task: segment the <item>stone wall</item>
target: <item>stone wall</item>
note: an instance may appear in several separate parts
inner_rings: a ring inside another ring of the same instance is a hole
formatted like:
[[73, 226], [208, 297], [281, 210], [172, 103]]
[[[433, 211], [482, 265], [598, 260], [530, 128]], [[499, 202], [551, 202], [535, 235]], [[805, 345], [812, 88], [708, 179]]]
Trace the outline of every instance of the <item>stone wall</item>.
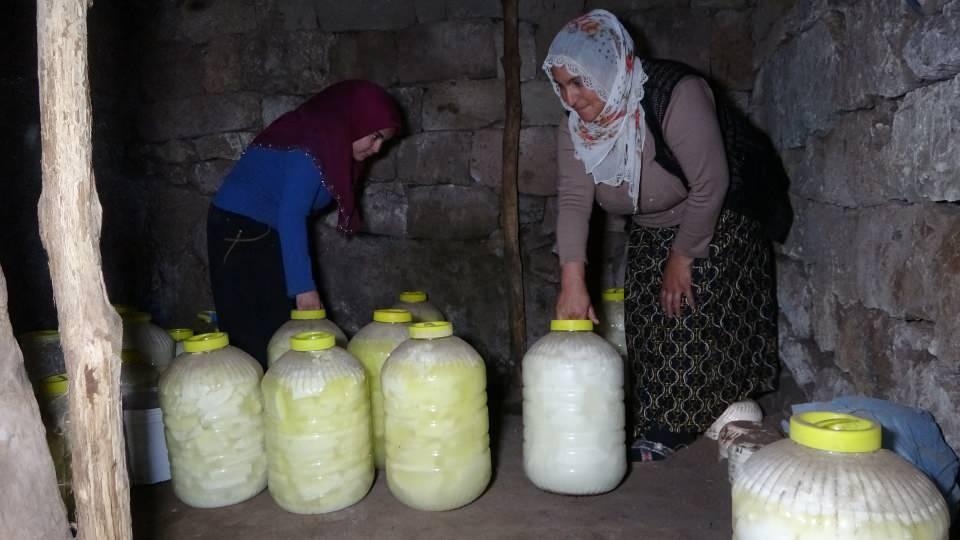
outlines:
[[797, 217], [795, 227], [780, 254], [781, 352], [784, 363], [810, 398], [825, 399], [844, 394], [864, 394], [932, 410], [952, 446], [960, 451], [960, 363], [960, 141], [960, 1], [922, 1], [917, 12], [906, 2], [764, 2], [754, 19], [755, 59], [759, 70], [753, 104], [758, 122], [767, 127], [786, 158]]
[[[149, 253], [151, 308], [161, 321], [182, 323], [210, 302], [206, 272], [203, 221], [208, 202], [241, 150], [269, 122], [332, 82], [346, 78], [368, 78], [388, 87], [405, 111], [406, 134], [373, 163], [361, 200], [366, 228], [351, 240], [336, 233], [332, 214], [318, 221], [314, 231], [322, 293], [334, 319], [351, 333], [368, 321], [372, 309], [391, 304], [400, 289], [426, 289], [463, 335], [502, 373], [508, 368], [508, 328], [499, 209], [504, 89], [500, 63], [503, 24], [499, 0], [360, 0], [348, 3], [316, 0], [196, 0], [165, 4], [141, 16], [155, 22], [145, 29], [143, 91], [137, 160], [144, 165]], [[521, 1], [520, 51], [523, 104], [519, 181], [521, 230], [530, 341], [544, 334], [552, 314], [558, 280], [557, 257], [552, 253], [556, 218], [556, 126], [563, 112], [539, 65], [561, 24], [587, 9], [608, 7], [645, 35], [644, 50], [687, 61], [721, 79], [743, 97], [752, 84], [748, 1], [600, 2], [562, 0]], [[596, 253], [592, 279], [596, 289], [616, 284], [624, 237], [621, 224], [613, 222], [607, 235], [601, 215], [595, 230]]]

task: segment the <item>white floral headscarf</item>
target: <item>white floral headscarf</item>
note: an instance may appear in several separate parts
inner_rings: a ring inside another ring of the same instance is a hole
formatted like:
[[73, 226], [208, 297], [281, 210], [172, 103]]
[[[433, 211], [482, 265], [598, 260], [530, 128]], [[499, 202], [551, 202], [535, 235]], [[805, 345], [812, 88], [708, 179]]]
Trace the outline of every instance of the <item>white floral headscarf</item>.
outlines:
[[[634, 43], [626, 30], [612, 13], [597, 9], [570, 21], [553, 40], [543, 67], [564, 107], [570, 112], [568, 123], [577, 158], [583, 162], [587, 173], [593, 176], [594, 182], [618, 186], [625, 181], [629, 183], [629, 192], [636, 212], [640, 184], [641, 154], [645, 137], [644, 118], [641, 102], [644, 95], [643, 85], [647, 79], [640, 63], [635, 57]], [[582, 121], [578, 114], [564, 102], [550, 69], [555, 66], [562, 66], [572, 75], [581, 78], [584, 86], [596, 92], [606, 104], [598, 117], [589, 123]]]

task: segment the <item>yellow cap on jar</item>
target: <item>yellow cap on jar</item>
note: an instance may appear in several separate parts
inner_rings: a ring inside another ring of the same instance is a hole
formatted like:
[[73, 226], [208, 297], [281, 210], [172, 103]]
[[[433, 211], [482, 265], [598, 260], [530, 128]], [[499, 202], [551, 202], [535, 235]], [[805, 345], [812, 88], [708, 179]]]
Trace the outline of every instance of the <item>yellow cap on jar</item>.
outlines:
[[876, 422], [855, 416], [836, 412], [822, 411], [812, 411], [793, 415], [790, 420], [790, 439], [797, 443], [810, 448], [839, 453], [868, 453], [881, 449], [881, 427]]
[[194, 330], [187, 328], [176, 328], [174, 329], [170, 329], [167, 331], [171, 338], [178, 342], [183, 341], [188, 338], [192, 337], [194, 334]]
[[399, 301], [407, 303], [419, 303], [427, 301], [427, 296], [425, 292], [421, 291], [402, 291], [399, 296]]
[[607, 288], [602, 293], [602, 297], [603, 301], [623, 301], [625, 297], [624, 288]]
[[223, 332], [215, 332], [196, 335], [184, 340], [184, 351], [190, 353], [207, 352], [224, 348], [229, 345], [228, 335]]
[[550, 326], [551, 331], [555, 331], [578, 332], [583, 331], [588, 332], [593, 331], [593, 323], [589, 320], [552, 320]]
[[290, 316], [292, 320], [318, 320], [327, 318], [325, 309], [311, 310], [298, 310], [296, 309], [291, 311]]
[[409, 332], [411, 339], [430, 339], [441, 338], [453, 335], [453, 328], [451, 323], [446, 321], [438, 321], [434, 322], [426, 322], [411, 324]]
[[133, 323], [143, 323], [150, 322], [152, 318], [150, 314], [146, 312], [133, 311], [131, 312], [127, 312], [121, 313], [121, 317], [123, 321]]
[[400, 309], [379, 309], [374, 311], [373, 320], [377, 322], [392, 323], [406, 323], [412, 321], [412, 315], [408, 310]]
[[42, 379], [40, 383], [40, 388], [42, 396], [47, 399], [52, 399], [65, 394], [68, 389], [68, 380], [66, 374], [56, 374]]
[[291, 338], [291, 349], [295, 351], [304, 352], [325, 350], [334, 347], [336, 343], [335, 336], [327, 332], [314, 331], [308, 332], [298, 333]]

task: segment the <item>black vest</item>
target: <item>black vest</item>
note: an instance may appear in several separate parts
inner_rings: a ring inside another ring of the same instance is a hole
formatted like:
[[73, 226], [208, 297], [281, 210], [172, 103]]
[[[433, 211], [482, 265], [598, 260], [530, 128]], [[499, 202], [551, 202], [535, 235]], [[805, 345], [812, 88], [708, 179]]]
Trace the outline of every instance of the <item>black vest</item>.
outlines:
[[[781, 243], [785, 240], [793, 220], [793, 213], [788, 196], [789, 180], [775, 148], [767, 136], [752, 124], [746, 116], [724, 98], [724, 93], [711, 83], [715, 98], [718, 121], [722, 135], [728, 164], [730, 181], [724, 207], [759, 221], [768, 237]], [[656, 152], [655, 161], [667, 171], [681, 179], [685, 187], [689, 190], [689, 182], [663, 136], [662, 123], [673, 90], [678, 82], [686, 76], [693, 75], [709, 80], [691, 67], [679, 62], [664, 60], [643, 60], [642, 64], [649, 80], [644, 84], [645, 94], [642, 103], [647, 124], [653, 136]]]

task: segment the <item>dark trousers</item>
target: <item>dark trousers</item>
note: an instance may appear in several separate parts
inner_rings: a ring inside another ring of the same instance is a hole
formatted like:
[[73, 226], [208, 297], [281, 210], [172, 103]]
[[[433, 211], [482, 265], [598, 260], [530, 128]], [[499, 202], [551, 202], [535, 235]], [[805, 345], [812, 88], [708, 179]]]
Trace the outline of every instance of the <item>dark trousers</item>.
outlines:
[[273, 333], [287, 320], [294, 305], [286, 291], [279, 237], [275, 230], [264, 224], [244, 216], [218, 208], [211, 203], [207, 225], [208, 257], [213, 296], [221, 331], [228, 332], [230, 343], [256, 358], [266, 370], [267, 362], [267, 345]]

